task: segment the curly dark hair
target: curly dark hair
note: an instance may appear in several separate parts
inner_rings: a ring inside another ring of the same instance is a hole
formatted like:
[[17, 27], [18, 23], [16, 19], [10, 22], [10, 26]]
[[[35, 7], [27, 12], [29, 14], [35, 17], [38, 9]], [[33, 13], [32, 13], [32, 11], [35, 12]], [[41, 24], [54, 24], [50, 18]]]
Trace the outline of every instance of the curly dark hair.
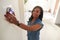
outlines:
[[[33, 12], [35, 8], [39, 8], [41, 10], [40, 14], [41, 13], [38, 18], [39, 19], [42, 21], [43, 15], [43, 11], [42, 7], [38, 6], [37, 6], [33, 8], [32, 12]], [[30, 22], [33, 18], [32, 14], [31, 17], [30, 16], [29, 20]]]

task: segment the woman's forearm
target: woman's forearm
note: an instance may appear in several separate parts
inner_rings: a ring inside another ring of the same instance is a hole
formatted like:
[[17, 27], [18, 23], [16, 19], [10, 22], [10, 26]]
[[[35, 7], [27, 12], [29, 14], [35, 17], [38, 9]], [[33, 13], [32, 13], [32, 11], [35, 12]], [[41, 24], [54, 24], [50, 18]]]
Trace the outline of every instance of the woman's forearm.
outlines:
[[30, 31], [30, 27], [29, 27], [26, 25], [22, 23], [19, 23], [19, 27], [26, 30]]
[[36, 24], [31, 26], [28, 26], [22, 23], [18, 23], [20, 24], [18, 26], [23, 29], [30, 31], [36, 31], [41, 28], [41, 25], [40, 24]]

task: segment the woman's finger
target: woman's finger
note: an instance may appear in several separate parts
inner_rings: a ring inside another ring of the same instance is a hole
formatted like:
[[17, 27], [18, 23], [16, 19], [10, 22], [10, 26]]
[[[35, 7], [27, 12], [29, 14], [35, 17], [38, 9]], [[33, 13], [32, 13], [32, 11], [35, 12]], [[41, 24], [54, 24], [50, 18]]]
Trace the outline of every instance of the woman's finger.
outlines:
[[11, 19], [12, 18], [6, 15], [4, 15], [6, 19], [8, 22], [12, 23]]
[[8, 20], [11, 24], [12, 23], [16, 24], [17, 23], [17, 19], [12, 15], [8, 14], [5, 15], [7, 22]]

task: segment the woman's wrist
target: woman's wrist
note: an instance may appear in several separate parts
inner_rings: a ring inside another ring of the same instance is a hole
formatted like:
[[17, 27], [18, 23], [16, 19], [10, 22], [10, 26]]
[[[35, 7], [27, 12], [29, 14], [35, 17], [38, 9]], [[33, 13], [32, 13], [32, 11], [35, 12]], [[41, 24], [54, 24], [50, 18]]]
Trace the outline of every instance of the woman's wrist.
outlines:
[[18, 20], [16, 25], [19, 26], [20, 24]]

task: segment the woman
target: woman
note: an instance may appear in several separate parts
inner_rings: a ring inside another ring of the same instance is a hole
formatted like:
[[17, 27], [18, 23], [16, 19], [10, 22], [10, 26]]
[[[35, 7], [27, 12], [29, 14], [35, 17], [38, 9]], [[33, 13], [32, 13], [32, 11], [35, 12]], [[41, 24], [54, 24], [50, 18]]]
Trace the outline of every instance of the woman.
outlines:
[[35, 9], [32, 10], [32, 14], [30, 18], [29, 17], [28, 25], [22, 24], [24, 23], [19, 23], [16, 18], [12, 15], [10, 14], [6, 14], [5, 16], [7, 21], [14, 24], [23, 29], [27, 30], [27, 32], [28, 40], [39, 40], [39, 37], [40, 31], [43, 26], [42, 22], [43, 14], [43, 9], [41, 7], [37, 6], [33, 8]]

